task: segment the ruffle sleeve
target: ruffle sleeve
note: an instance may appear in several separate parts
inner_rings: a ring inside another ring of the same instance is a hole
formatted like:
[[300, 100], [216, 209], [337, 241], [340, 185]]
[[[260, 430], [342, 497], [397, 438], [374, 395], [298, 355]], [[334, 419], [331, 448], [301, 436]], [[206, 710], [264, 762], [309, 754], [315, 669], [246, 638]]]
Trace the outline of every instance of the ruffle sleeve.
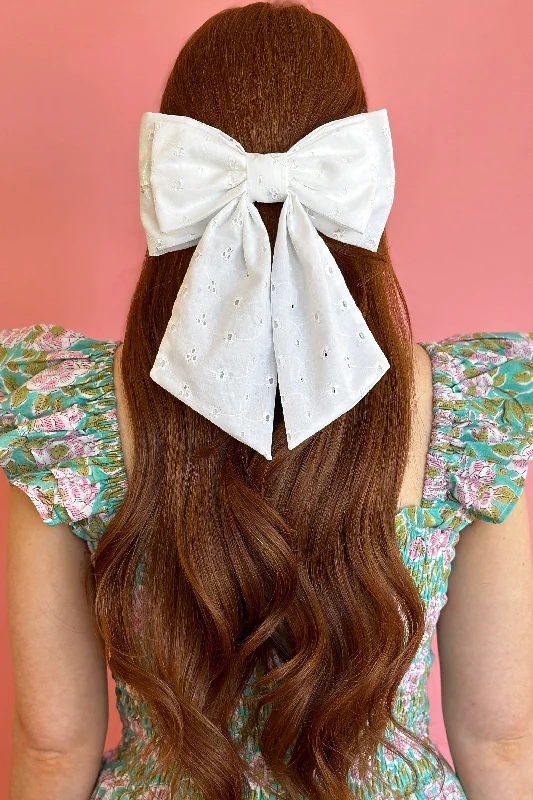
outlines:
[[78, 535], [91, 542], [100, 535], [125, 493], [126, 477], [117, 421], [113, 374], [114, 354], [119, 342], [94, 340], [61, 326], [43, 324], [0, 331], [0, 464], [9, 482], [24, 491], [31, 499], [44, 522], [51, 526], [64, 522]]
[[533, 333], [507, 332], [484, 332], [449, 337], [439, 342], [427, 343], [434, 371], [434, 421], [430, 455], [434, 470], [425, 483], [429, 494], [441, 502], [450, 501], [459, 507], [466, 523], [477, 518], [496, 523], [504, 521], [521, 495], [526, 481], [529, 461], [533, 458]]

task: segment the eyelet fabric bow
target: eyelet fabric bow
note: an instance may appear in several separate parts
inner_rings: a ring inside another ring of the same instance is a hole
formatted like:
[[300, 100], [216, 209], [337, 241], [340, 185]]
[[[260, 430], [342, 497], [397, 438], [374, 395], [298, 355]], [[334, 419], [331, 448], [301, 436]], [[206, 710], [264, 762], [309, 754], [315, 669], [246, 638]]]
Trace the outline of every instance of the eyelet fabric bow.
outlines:
[[[318, 127], [283, 153], [247, 153], [239, 142], [222, 131], [189, 117], [152, 112], [142, 114], [139, 143], [140, 214], [151, 257], [196, 245], [150, 374], [151, 379], [229, 434], [270, 460], [276, 390], [279, 385], [288, 446], [291, 450], [357, 404], [391, 366], [373, 336], [348, 289], [338, 265], [319, 233], [376, 252], [393, 202], [395, 174], [387, 110], [383, 109], [336, 120]], [[254, 202], [282, 202], [273, 257], [266, 229]]]

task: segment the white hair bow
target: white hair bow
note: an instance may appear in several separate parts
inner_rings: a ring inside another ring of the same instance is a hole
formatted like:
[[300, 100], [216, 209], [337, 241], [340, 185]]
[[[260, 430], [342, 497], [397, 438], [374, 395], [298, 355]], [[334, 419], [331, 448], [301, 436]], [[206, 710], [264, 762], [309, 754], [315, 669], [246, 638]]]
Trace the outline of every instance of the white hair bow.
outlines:
[[[371, 333], [318, 229], [328, 236], [376, 252], [393, 202], [395, 175], [387, 111], [383, 109], [328, 122], [312, 131], [284, 153], [247, 153], [238, 141], [220, 130], [189, 117], [150, 112], [142, 114], [139, 145], [140, 212], [150, 256], [197, 245], [177, 297], [150, 376], [157, 383], [226, 432], [270, 459], [276, 390], [278, 381], [289, 450], [295, 447], [357, 404], [391, 366]], [[268, 234], [254, 202], [283, 202], [272, 259]]]

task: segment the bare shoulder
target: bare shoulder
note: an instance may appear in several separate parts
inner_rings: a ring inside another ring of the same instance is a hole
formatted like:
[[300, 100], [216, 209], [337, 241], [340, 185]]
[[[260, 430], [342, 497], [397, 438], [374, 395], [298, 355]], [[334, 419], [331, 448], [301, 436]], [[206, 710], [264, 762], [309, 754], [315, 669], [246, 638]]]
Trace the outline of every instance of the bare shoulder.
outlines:
[[447, 588], [447, 600], [437, 624], [443, 712], [452, 758], [460, 760], [466, 746], [473, 741], [484, 742], [508, 740], [525, 736], [533, 717], [533, 578], [530, 529], [526, 492], [524, 491], [504, 521], [497, 523], [477, 519], [462, 529], [456, 546]]
[[413, 505], [420, 505], [423, 494], [427, 457], [432, 430], [433, 410], [433, 381], [431, 360], [425, 349], [417, 343], [413, 343], [414, 387], [414, 404], [412, 408], [412, 426], [410, 447], [406, 469], [398, 501], [398, 510]]

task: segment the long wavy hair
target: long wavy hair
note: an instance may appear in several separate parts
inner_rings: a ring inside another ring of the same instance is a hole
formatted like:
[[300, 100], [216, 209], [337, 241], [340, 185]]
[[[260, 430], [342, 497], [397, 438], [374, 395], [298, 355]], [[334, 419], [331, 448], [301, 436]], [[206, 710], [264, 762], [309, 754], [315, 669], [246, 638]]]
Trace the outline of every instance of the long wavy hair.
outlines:
[[[242, 798], [245, 777], [258, 779], [241, 743], [253, 729], [266, 767], [284, 797], [317, 800], [348, 800], [353, 797], [346, 782], [348, 770], [356, 768], [362, 785], [372, 786], [377, 749], [381, 743], [408, 764], [418, 787], [417, 767], [383, 736], [390, 724], [433, 754], [442, 769], [439, 753], [403, 726], [394, 716], [394, 702], [400, 682], [420, 647], [424, 629], [424, 606], [398, 546], [395, 518], [410, 443], [414, 385], [413, 337], [407, 305], [390, 261], [385, 233], [376, 253], [322, 236], [391, 368], [356, 406], [289, 452], [278, 389], [271, 461], [225, 433], [148, 377], [194, 248], [145, 258], [128, 314], [122, 354], [122, 377], [133, 438], [134, 463], [125, 498], [100, 540], [95, 556], [95, 619], [112, 672], [142, 701], [153, 732], [145, 742], [136, 777], [163, 776], [175, 798], [187, 779], [187, 797], [221, 800]], [[188, 116], [221, 129], [253, 152], [285, 151], [320, 124], [369, 110], [359, 70], [347, 40], [329, 20], [299, 4], [258, 2], [214, 14], [184, 43], [165, 86], [160, 112]], [[273, 245], [281, 204], [257, 204]], [[246, 687], [247, 713], [241, 740], [231, 727]], [[142, 572], [142, 591], [135, 592], [139, 568]]]

